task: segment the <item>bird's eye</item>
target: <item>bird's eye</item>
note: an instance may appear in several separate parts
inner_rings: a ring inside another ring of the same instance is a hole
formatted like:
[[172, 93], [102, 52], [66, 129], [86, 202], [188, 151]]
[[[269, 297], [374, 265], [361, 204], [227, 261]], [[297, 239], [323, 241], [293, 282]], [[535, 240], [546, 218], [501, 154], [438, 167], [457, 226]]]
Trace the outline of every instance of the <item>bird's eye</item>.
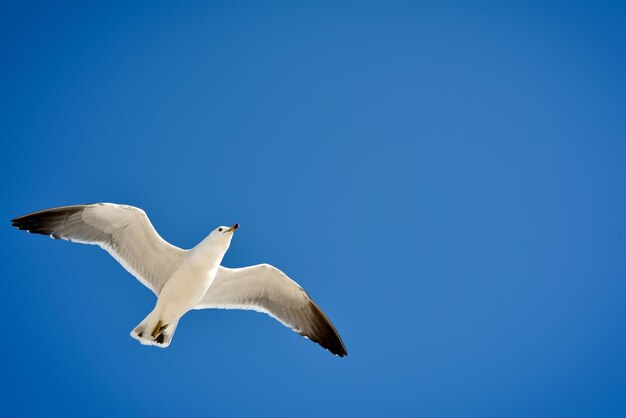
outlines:
[[218, 230], [220, 233], [223, 229], [224, 228], [219, 228]]

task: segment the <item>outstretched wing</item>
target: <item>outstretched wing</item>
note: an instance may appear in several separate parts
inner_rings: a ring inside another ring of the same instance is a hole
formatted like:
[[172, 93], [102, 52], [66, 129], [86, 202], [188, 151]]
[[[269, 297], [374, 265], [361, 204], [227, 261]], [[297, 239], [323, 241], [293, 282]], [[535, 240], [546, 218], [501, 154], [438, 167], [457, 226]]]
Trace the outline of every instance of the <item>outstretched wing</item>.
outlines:
[[98, 245], [109, 253], [128, 271], [157, 295], [180, 263], [184, 250], [170, 244], [161, 238], [153, 227], [144, 211], [132, 206], [105, 203], [59, 207], [40, 211], [12, 219], [12, 226], [34, 233], [48, 235], [56, 239], [62, 239], [74, 242]]
[[199, 303], [194, 309], [206, 309], [211, 308], [252, 310], [268, 314], [293, 330], [326, 348], [334, 354], [343, 357], [348, 353], [337, 331], [325, 315], [300, 286], [275, 267], [267, 264], [261, 264], [249, 267], [233, 269], [220, 267], [215, 279]]

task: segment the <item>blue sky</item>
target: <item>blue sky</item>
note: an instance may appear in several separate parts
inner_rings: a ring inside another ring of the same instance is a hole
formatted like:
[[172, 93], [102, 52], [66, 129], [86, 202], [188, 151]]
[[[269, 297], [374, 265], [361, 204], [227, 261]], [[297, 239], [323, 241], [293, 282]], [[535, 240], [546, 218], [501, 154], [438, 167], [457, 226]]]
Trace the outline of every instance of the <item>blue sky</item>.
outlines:
[[[3, 319], [0, 404], [7, 416], [241, 416], [620, 417], [626, 416], [626, 192], [626, 25], [626, 8], [617, 2], [483, 2], [465, 5], [460, 2], [92, 2], [3, 2], [0, 6], [0, 111], [2, 206], [0, 313]], [[154, 306], [154, 297], [102, 250], [28, 235], [10, 228], [10, 218], [45, 207], [97, 201], [128, 203], [145, 209], [163, 238], [189, 249], [218, 224], [241, 224], [223, 264], [234, 267], [266, 262], [276, 265], [300, 283], [331, 318], [344, 340], [350, 356], [338, 359], [265, 316], [248, 312], [194, 311], [182, 319], [170, 349], [141, 347], [128, 333]]]

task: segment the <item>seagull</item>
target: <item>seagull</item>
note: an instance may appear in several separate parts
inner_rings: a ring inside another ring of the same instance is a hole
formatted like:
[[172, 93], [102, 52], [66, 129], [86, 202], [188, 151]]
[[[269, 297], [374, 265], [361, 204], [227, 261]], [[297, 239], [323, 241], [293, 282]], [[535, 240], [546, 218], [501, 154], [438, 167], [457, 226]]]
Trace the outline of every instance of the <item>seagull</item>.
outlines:
[[98, 245], [109, 253], [129, 272], [157, 296], [156, 307], [131, 331], [131, 336], [142, 344], [164, 348], [169, 347], [180, 318], [192, 309], [240, 309], [266, 313], [294, 331], [318, 344], [338, 357], [346, 356], [347, 352], [341, 338], [332, 323], [301, 287], [278, 269], [266, 263], [240, 268], [227, 268], [220, 265], [239, 224], [218, 227], [192, 249], [184, 250], [167, 242], [159, 235], [142, 209], [128, 205], [105, 203], [57, 207], [35, 212], [12, 219], [12, 226], [28, 232], [79, 243]]

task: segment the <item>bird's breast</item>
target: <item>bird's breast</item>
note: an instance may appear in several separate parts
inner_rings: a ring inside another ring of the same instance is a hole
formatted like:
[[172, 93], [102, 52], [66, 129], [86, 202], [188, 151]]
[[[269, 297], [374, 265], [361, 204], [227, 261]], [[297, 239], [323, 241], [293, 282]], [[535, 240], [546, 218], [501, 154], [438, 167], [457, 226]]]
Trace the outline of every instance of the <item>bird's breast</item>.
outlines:
[[173, 317], [179, 317], [183, 315], [198, 303], [212, 283], [215, 278], [217, 271], [217, 266], [208, 268], [195, 265], [192, 263], [183, 263], [174, 273], [166, 283], [160, 293], [157, 305], [160, 306], [165, 315]]

